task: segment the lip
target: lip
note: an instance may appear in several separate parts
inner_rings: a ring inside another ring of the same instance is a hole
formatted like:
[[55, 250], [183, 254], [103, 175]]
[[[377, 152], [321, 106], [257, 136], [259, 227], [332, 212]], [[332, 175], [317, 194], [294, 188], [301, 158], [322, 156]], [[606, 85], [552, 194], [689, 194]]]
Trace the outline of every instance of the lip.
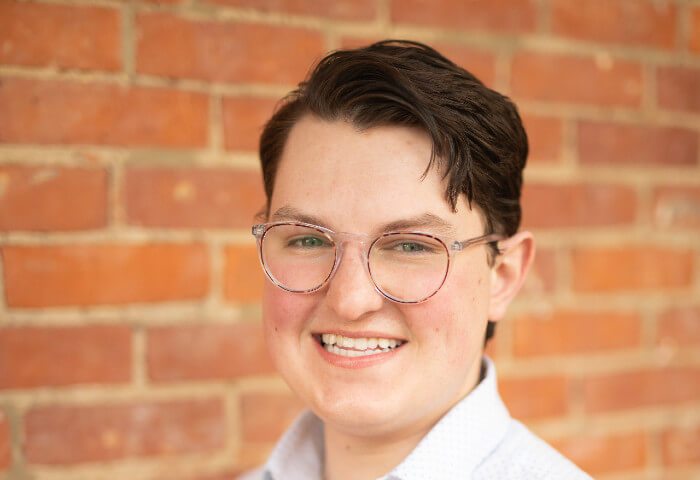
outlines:
[[[351, 369], [359, 369], [371, 367], [391, 360], [404, 348], [404, 344], [389, 351], [362, 357], [346, 357], [328, 352], [319, 341], [313, 339], [314, 346], [323, 359], [332, 365], [342, 368]], [[352, 338], [362, 337], [362, 335], [357, 335]]]

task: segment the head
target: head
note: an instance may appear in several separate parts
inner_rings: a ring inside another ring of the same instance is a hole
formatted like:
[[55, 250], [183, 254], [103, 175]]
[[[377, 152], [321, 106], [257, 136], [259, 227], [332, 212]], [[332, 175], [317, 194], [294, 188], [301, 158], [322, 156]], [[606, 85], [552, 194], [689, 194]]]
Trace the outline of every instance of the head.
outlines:
[[[534, 251], [531, 234], [519, 232], [522, 174], [528, 151], [527, 138], [515, 106], [508, 98], [484, 86], [479, 80], [432, 49], [419, 43], [386, 41], [360, 49], [334, 52], [319, 62], [308, 78], [283, 101], [266, 125], [259, 144], [267, 203], [266, 221], [298, 220], [339, 231], [373, 236], [383, 233], [383, 226], [415, 223], [414, 230], [442, 233], [459, 240], [496, 232], [508, 239], [468, 250], [455, 257], [443, 287], [427, 301], [417, 304], [398, 304], [377, 293], [368, 276], [360, 244], [347, 246], [333, 278], [322, 289], [306, 294], [286, 292], [267, 281], [264, 292], [263, 313], [267, 339], [275, 362], [292, 388], [322, 417], [352, 430], [353, 421], [343, 424], [342, 416], [352, 411], [363, 432], [370, 423], [377, 432], [406, 427], [412, 420], [434, 417], [465, 393], [476, 383], [482, 349], [524, 279]], [[314, 357], [320, 332], [375, 333], [404, 342], [390, 360], [358, 369], [329, 366]], [[391, 398], [400, 403], [411, 396], [419, 408], [391, 412]], [[411, 372], [399, 388], [381, 387], [402, 372]], [[377, 394], [368, 399], [366, 389], [373, 383]], [[426, 218], [440, 219], [438, 223], [425, 222]]]

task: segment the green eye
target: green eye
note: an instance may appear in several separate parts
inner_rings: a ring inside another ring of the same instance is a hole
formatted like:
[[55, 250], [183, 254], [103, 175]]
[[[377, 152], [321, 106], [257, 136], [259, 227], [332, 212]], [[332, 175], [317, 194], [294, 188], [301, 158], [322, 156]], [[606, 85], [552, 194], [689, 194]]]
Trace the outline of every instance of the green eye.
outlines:
[[321, 247], [325, 245], [323, 239], [317, 237], [307, 236], [308, 237], [303, 237], [295, 239], [289, 242], [289, 245], [294, 247], [309, 248], [316, 248]]
[[424, 250], [423, 246], [417, 243], [412, 243], [404, 242], [406, 243], [402, 243], [398, 246], [400, 247], [400, 251], [404, 253], [412, 253], [419, 252]]

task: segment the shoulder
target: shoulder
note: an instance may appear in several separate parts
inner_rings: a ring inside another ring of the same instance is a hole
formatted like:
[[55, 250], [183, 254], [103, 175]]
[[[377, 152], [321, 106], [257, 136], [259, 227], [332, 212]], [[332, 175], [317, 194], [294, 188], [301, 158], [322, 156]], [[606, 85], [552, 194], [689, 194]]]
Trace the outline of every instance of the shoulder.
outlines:
[[506, 437], [491, 453], [476, 470], [475, 480], [482, 480], [498, 478], [517, 478], [521, 480], [558, 480], [564, 478], [568, 480], [592, 480], [591, 477], [541, 439], [536, 436], [517, 420], [511, 420]]
[[236, 480], [264, 480], [264, 471], [263, 467], [259, 467], [259, 468], [245, 472], [236, 478]]

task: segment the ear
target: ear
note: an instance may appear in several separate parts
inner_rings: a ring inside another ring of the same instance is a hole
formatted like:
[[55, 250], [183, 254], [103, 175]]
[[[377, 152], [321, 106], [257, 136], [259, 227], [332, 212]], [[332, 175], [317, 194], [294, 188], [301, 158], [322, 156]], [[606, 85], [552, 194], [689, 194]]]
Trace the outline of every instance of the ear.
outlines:
[[505, 315], [507, 308], [520, 289], [524, 282], [528, 271], [534, 259], [535, 249], [534, 237], [529, 231], [523, 231], [499, 243], [499, 248], [502, 253], [496, 256], [491, 272], [491, 293], [489, 307], [489, 321], [498, 321]]

